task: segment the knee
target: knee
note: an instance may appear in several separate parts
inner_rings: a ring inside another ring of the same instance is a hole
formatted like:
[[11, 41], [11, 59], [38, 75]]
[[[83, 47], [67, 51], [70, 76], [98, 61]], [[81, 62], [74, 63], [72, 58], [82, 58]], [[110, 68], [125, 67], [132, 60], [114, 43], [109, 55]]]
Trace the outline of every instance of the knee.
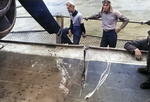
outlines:
[[62, 30], [62, 35], [67, 35], [69, 32], [69, 28], [66, 28]]

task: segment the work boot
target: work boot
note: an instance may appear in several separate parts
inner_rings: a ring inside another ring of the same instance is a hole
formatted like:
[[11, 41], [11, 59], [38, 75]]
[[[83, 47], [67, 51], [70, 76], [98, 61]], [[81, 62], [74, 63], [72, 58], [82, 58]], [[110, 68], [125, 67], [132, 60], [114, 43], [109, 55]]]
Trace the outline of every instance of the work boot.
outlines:
[[141, 90], [142, 89], [150, 89], [150, 78], [145, 82], [140, 85]]
[[141, 74], [148, 75], [148, 73], [147, 68], [138, 68], [138, 72]]

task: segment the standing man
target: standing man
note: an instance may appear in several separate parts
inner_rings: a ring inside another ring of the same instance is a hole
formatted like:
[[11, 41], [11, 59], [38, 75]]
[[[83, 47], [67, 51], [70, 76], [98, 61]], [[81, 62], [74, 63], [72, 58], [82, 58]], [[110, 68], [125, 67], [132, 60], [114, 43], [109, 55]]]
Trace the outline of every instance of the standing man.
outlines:
[[80, 39], [82, 34], [85, 35], [86, 31], [85, 30], [83, 19], [83, 17], [81, 13], [76, 10], [75, 11], [75, 6], [73, 2], [67, 2], [66, 7], [67, 5], [67, 9], [70, 14], [70, 20], [71, 18], [70, 23], [70, 27], [68, 28], [63, 29], [62, 31], [62, 35], [61, 37], [62, 43], [67, 43], [72, 44], [70, 40], [67, 35], [68, 33], [70, 38], [71, 37], [73, 33], [73, 44], [79, 44]]
[[[96, 19], [101, 17], [102, 18], [102, 22], [103, 34], [101, 42], [100, 47], [107, 47], [109, 44], [109, 47], [114, 47], [114, 48], [116, 47], [117, 39], [117, 33], [119, 33], [128, 23], [129, 21], [130, 20], [118, 11], [113, 9], [112, 10], [111, 3], [109, 0], [105, 0], [101, 2], [103, 3], [103, 5], [102, 10], [99, 12], [98, 13], [86, 18], [86, 20], [91, 19]], [[120, 27], [116, 29], [116, 26], [118, 19], [123, 22], [121, 26]]]
[[[138, 60], [141, 60], [142, 58], [142, 54], [140, 50], [144, 50], [148, 51], [147, 61], [147, 65], [146, 68], [138, 68], [138, 72], [145, 75], [149, 75], [150, 73], [150, 31], [148, 31], [149, 37], [148, 35], [147, 39], [138, 40], [132, 41], [128, 41], [130, 42], [125, 43], [124, 48], [128, 51], [135, 54], [135, 58]], [[150, 78], [149, 76], [148, 80], [140, 85], [140, 88], [145, 89], [150, 89]]]

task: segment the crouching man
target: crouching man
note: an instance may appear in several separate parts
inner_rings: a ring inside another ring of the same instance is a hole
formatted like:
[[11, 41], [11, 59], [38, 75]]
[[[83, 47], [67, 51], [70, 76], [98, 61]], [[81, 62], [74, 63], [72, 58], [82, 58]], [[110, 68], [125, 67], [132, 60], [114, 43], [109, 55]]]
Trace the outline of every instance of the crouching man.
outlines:
[[[67, 2], [66, 6], [68, 11], [70, 14], [70, 27], [68, 28], [66, 28], [62, 30], [61, 43], [63, 43], [74, 44], [78, 45], [80, 41], [81, 35], [85, 36], [86, 31], [85, 30], [83, 19], [83, 17], [81, 13], [79, 11], [75, 10], [75, 6], [73, 2]], [[71, 37], [73, 33], [73, 43], [71, 41], [68, 37], [67, 35], [68, 33], [70, 38]]]

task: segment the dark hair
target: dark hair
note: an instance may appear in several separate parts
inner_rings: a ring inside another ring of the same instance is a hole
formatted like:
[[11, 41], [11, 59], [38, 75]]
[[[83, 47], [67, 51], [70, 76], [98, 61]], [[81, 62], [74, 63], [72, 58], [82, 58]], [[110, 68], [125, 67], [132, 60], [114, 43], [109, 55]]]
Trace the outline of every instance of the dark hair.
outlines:
[[108, 0], [106, 0], [102, 1], [103, 4], [108, 3], [106, 4], [110, 4], [112, 3]]
[[[104, 4], [102, 5], [107, 4], [109, 5], [109, 9], [107, 13], [109, 13], [111, 11], [112, 7], [111, 6], [111, 2], [109, 0], [105, 0], [101, 2]], [[102, 8], [101, 12], [103, 12], [103, 5]]]

